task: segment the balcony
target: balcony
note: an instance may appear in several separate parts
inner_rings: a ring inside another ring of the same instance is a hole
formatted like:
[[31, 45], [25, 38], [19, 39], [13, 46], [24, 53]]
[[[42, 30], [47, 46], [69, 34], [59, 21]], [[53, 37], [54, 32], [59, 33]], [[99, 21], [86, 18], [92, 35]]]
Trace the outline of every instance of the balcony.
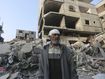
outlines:
[[49, 26], [53, 26], [60, 27], [60, 24], [63, 17], [63, 15], [59, 14], [58, 15], [55, 11], [55, 14], [54, 12], [50, 12], [46, 14], [44, 18], [45, 20], [45, 25]]
[[45, 25], [44, 28], [44, 34], [47, 35], [48, 35], [49, 31], [52, 29], [59, 29], [60, 32], [62, 36], [76, 37], [80, 36], [81, 37], [88, 37], [89, 35], [93, 35], [98, 33], [100, 32], [95, 32], [85, 31], [81, 31], [74, 29], [69, 29], [71, 28], [67, 29], [69, 28], [63, 28], [50, 26]]

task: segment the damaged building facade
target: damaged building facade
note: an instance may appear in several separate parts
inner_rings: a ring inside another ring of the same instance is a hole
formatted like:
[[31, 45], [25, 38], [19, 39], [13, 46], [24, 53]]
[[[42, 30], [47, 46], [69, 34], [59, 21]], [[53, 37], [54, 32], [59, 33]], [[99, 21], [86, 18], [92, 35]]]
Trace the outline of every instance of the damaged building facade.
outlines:
[[105, 30], [105, 0], [102, 0], [101, 2], [96, 5], [96, 8], [98, 15], [100, 18], [103, 29], [104, 32]]
[[66, 44], [71, 44], [79, 40], [83, 41], [87, 39], [85, 38], [88, 37], [90, 35], [94, 35], [99, 33], [103, 31], [102, 26], [99, 16], [97, 15], [97, 11], [94, 5], [93, 5], [90, 3], [94, 0], [41, 0], [40, 12], [39, 25], [39, 31], [38, 29], [39, 34], [39, 38], [42, 38], [46, 43], [49, 40], [47, 36], [49, 31], [54, 28], [55, 28], [60, 30], [62, 36], [61, 37], [61, 41]]
[[16, 32], [16, 38], [19, 39], [24, 40], [28, 39], [31, 40], [35, 40], [36, 38], [36, 32], [32, 31], [22, 30], [17, 29]]
[[[40, 5], [40, 10], [39, 27], [38, 31], [39, 35], [39, 38], [43, 39], [43, 41], [47, 43], [49, 40], [48, 34], [51, 29], [56, 29], [60, 30], [61, 36], [61, 42], [69, 46], [71, 43], [71, 46], [76, 44], [77, 41], [77, 48], [73, 47], [73, 50], [76, 52], [75, 55], [77, 63], [77, 71], [79, 78], [80, 79], [104, 79], [105, 77], [105, 53], [102, 47], [103, 43], [105, 46], [105, 43], [101, 41], [104, 40], [105, 40], [105, 31], [104, 33], [105, 27], [105, 6], [105, 0], [103, 0], [98, 4], [96, 6], [90, 3], [94, 0], [41, 0]], [[93, 36], [95, 37], [93, 43], [92, 41], [92, 45], [90, 44], [85, 44], [82, 42], [86, 41], [86, 40], [88, 36]], [[81, 42], [81, 46], [80, 44]]]

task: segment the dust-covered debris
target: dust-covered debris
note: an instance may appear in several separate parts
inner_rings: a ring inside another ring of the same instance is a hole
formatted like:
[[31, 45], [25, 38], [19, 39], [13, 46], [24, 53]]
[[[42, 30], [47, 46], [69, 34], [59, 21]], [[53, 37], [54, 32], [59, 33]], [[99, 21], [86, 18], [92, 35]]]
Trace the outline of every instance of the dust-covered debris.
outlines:
[[4, 43], [0, 44], [1, 47], [0, 52], [0, 79], [17, 79], [15, 78], [20, 79], [37, 79], [39, 64], [38, 65], [39, 61], [39, 54], [43, 52], [42, 49], [42, 40], [40, 39], [36, 39], [36, 40], [29, 42], [28, 42], [25, 40], [14, 40], [10, 42], [6, 43]]
[[[22, 40], [16, 39], [6, 43], [4, 43], [0, 44], [0, 45], [2, 48], [0, 50], [0, 79], [37, 79], [39, 74], [39, 57], [40, 53], [43, 53], [43, 41], [41, 39], [37, 39], [33, 41], [27, 42], [26, 40]], [[102, 42], [98, 41], [95, 40], [90, 43], [86, 43], [88, 44], [78, 41], [80, 42], [75, 43], [70, 46], [73, 50], [75, 53], [75, 57], [74, 55], [75, 60], [77, 63], [77, 71], [79, 78], [80, 79], [97, 79], [101, 78], [99, 74], [105, 74], [105, 53], [103, 48], [101, 47], [103, 46]], [[98, 40], [98, 38], [96, 39]]]

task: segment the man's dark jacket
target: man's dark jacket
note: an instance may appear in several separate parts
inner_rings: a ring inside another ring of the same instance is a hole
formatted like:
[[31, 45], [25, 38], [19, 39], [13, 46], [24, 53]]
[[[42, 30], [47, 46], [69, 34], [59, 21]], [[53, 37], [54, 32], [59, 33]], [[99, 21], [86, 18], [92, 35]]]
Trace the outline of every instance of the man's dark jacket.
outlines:
[[[62, 79], [78, 79], [78, 78], [76, 70], [76, 63], [74, 61], [74, 57], [73, 59], [74, 55], [72, 54], [74, 54], [72, 50], [64, 45], [61, 44], [60, 47], [62, 51], [61, 54], [61, 65], [62, 75]], [[40, 69], [38, 70], [40, 70], [40, 74], [39, 79], [49, 79], [49, 66], [48, 59], [48, 55], [49, 43], [48, 45], [44, 46], [44, 51], [45, 52], [41, 53], [39, 60], [40, 61], [39, 66]]]

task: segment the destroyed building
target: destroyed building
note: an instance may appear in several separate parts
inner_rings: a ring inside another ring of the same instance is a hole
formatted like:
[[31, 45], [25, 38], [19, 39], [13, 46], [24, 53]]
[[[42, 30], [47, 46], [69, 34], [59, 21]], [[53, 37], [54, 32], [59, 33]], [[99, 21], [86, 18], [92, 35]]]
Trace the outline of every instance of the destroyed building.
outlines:
[[99, 33], [102, 32], [102, 26], [99, 16], [97, 15], [97, 11], [94, 5], [93, 5], [90, 3], [94, 0], [41, 0], [40, 13], [39, 24], [39, 28], [38, 30], [39, 34], [39, 38], [42, 38], [46, 43], [49, 40], [47, 36], [49, 31], [50, 30], [54, 28], [56, 28], [60, 30], [62, 36], [61, 37], [61, 41], [66, 44], [73, 43], [77, 41], [78, 41], [78, 39], [82, 41], [86, 40], [86, 37], [90, 35], [94, 35]]
[[[103, 49], [101, 48], [101, 43], [99, 42], [105, 39], [105, 34], [104, 34], [100, 32], [104, 32], [105, 28], [105, 23], [104, 19], [105, 13], [104, 14], [105, 8], [105, 0], [102, 1], [98, 4], [96, 6], [90, 3], [94, 0], [41, 0], [40, 5], [40, 10], [39, 27], [38, 31], [39, 35], [39, 38], [43, 39], [45, 43], [46, 42], [49, 41], [48, 34], [50, 30], [55, 28], [61, 31], [61, 42], [62, 42], [67, 45], [70, 44], [75, 44], [79, 40], [80, 40], [78, 45], [79, 47], [80, 48], [74, 50], [76, 53], [75, 58], [77, 62], [77, 71], [79, 78], [80, 79], [105, 79], [103, 78], [105, 75], [105, 65], [104, 67], [105, 61], [105, 53]], [[95, 40], [91, 43], [94, 43], [93, 46], [89, 45], [80, 44], [80, 41], [84, 42], [89, 35], [94, 36], [95, 36]], [[104, 41], [102, 44], [105, 44]], [[100, 76], [101, 74], [101, 78]]]
[[[83, 44], [83, 41], [81, 45], [77, 43], [73, 43], [79, 40], [78, 39], [82, 41], [86, 40], [86, 38], [90, 35], [96, 35], [96, 39], [100, 41], [104, 39], [102, 38], [105, 37], [105, 33], [99, 33], [102, 32], [103, 32], [105, 27], [103, 24], [104, 24], [104, 17], [105, 13], [103, 13], [104, 11], [104, 6], [105, 0], [99, 4], [96, 5], [96, 7], [93, 5], [91, 3], [92, 0], [41, 0], [40, 12], [39, 25], [38, 34], [39, 32], [39, 38], [42, 38], [40, 39], [36, 39], [36, 33], [32, 31], [20, 30], [18, 29], [16, 32], [16, 39], [9, 42], [0, 44], [0, 79], [38, 79], [39, 72], [38, 71], [39, 63], [39, 59], [40, 53], [43, 53], [42, 47], [43, 49], [43, 43], [49, 41], [49, 38], [47, 37], [48, 33], [51, 29], [56, 28], [60, 30], [62, 36], [61, 37], [61, 41], [66, 44], [76, 44], [80, 46], [78, 50], [78, 48], [74, 50], [74, 49], [72, 50], [76, 52], [74, 58], [76, 59], [77, 63], [77, 71], [79, 78], [80, 79], [104, 79], [105, 77], [105, 53], [99, 44], [99, 42], [95, 41], [94, 42], [93, 46]], [[2, 28], [1, 26], [0, 29], [0, 35], [3, 33]], [[103, 8], [102, 11], [100, 11], [100, 8]], [[28, 39], [28, 43], [27, 41]]]
[[103, 29], [104, 32], [105, 30], [105, 0], [103, 0], [97, 4], [96, 7], [96, 8], [98, 15], [100, 18]]
[[18, 30], [17, 30], [16, 34], [16, 38], [8, 42], [0, 43], [0, 79], [38, 79], [36, 78], [38, 75], [37, 76], [38, 72], [38, 64], [39, 60], [38, 59], [39, 53], [43, 52], [42, 51], [42, 44], [41, 46], [42, 40], [40, 39], [36, 39], [35, 37], [35, 33], [34, 31]]
[[[101, 0], [95, 7], [96, 7], [97, 13], [100, 19], [102, 27], [102, 31], [105, 32], [105, 0]], [[105, 42], [105, 38], [104, 38], [104, 42]], [[105, 44], [103, 47], [105, 48]], [[105, 37], [105, 34], [104, 36], [102, 37]]]
[[17, 29], [16, 32], [16, 38], [19, 39], [24, 40], [28, 39], [31, 40], [35, 40], [36, 38], [36, 32], [32, 31], [22, 30]]

